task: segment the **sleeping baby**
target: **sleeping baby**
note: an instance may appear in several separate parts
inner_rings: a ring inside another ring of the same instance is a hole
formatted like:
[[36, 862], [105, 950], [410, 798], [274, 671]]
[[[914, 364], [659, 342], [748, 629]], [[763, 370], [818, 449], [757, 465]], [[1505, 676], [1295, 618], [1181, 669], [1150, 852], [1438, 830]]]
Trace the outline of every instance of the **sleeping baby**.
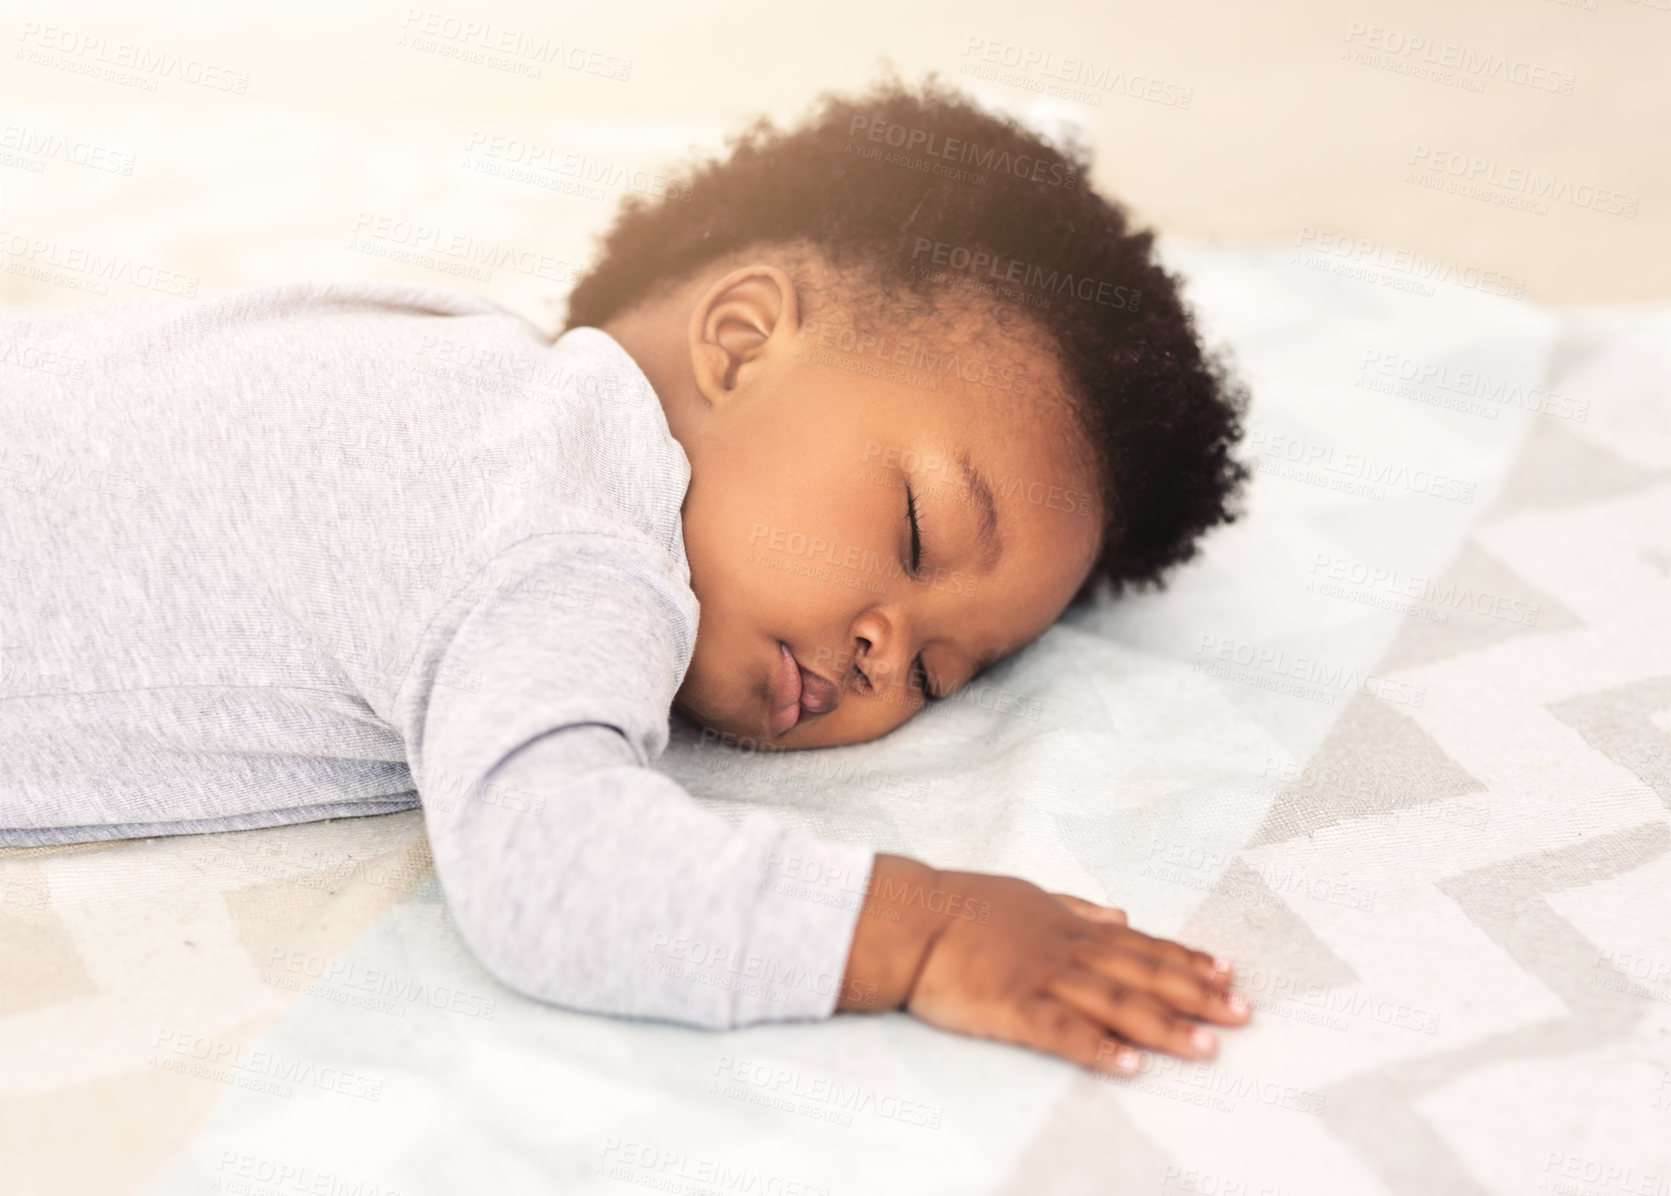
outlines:
[[[15, 846], [244, 829], [421, 806], [439, 880], [459, 932], [488, 971], [523, 994], [574, 1009], [720, 1028], [898, 1008], [941, 1028], [1042, 1050], [1107, 1073], [1132, 1074], [1148, 1049], [1203, 1060], [1250, 1011], [1227, 962], [1130, 928], [1122, 912], [1009, 877], [951, 870], [790, 829], [761, 810], [734, 822], [702, 808], [655, 764], [675, 714], [748, 751], [819, 748], [876, 740], [1041, 635], [1068, 607], [1159, 579], [1234, 511], [1243, 392], [1202, 349], [1174, 283], [1120, 210], [1089, 187], [1083, 150], [1055, 145], [932, 80], [825, 99], [792, 130], [757, 122], [674, 196], [628, 196], [555, 341], [506, 308], [451, 287], [395, 282], [311, 283], [0, 314], [0, 555], [18, 565], [0, 574], [0, 845]], [[664, 963], [674, 944], [698, 942], [737, 961], [750, 983], [698, 985]]]

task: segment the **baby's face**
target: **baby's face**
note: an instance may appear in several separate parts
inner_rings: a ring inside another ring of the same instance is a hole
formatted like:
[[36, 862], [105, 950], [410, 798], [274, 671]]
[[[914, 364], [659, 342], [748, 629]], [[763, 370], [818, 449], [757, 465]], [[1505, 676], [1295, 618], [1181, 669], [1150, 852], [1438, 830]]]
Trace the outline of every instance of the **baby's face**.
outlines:
[[[1076, 437], [1066, 413], [1048, 396], [1050, 360], [991, 340], [965, 347], [906, 333], [864, 342], [844, 326], [804, 324], [769, 270], [764, 278], [708, 289], [661, 318], [688, 334], [663, 336], [661, 353], [648, 347], [648, 324], [608, 326], [649, 372], [693, 470], [682, 512], [684, 537], [700, 613], [697, 644], [674, 707], [685, 717], [757, 748], [803, 748], [862, 742], [889, 732], [924, 705], [924, 689], [944, 697], [1051, 626], [1087, 575], [1098, 546], [1101, 516], [1092, 474], [1064, 450]], [[953, 352], [958, 367], [941, 372]]]

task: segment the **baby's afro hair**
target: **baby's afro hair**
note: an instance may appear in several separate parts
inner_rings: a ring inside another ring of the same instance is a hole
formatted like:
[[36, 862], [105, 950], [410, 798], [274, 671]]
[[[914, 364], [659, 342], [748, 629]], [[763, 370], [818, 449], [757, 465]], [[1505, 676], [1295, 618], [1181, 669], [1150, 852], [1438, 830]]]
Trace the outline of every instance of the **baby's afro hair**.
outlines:
[[965, 284], [980, 278], [987, 312], [999, 326], [1024, 322], [1054, 355], [1067, 402], [1099, 479], [1104, 525], [1097, 560], [1072, 604], [1088, 604], [1102, 587], [1160, 585], [1167, 569], [1194, 556], [1199, 535], [1221, 522], [1232, 522], [1246, 470], [1232, 455], [1248, 395], [1220, 361], [1204, 352], [1175, 280], [1152, 259], [1152, 232], [1130, 229], [1124, 209], [1091, 189], [1088, 153], [1078, 144], [1055, 145], [1008, 117], [990, 113], [932, 75], [912, 90], [890, 73], [866, 94], [848, 98], [825, 93], [803, 124], [783, 132], [763, 117], [730, 139], [728, 156], [694, 163], [682, 184], [655, 199], [628, 194], [595, 262], [570, 293], [566, 327], [597, 326], [720, 260], [760, 246], [810, 246], [823, 256], [856, 303], [875, 311], [926, 312], [944, 306], [947, 271], [922, 268], [935, 257]]

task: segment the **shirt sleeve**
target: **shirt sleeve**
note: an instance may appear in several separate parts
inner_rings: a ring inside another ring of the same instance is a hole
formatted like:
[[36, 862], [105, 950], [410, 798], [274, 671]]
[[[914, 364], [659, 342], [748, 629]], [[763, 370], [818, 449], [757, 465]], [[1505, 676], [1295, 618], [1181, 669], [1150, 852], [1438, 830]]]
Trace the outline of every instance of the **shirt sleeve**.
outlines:
[[485, 967], [504, 983], [536, 999], [583, 1011], [661, 1019], [714, 1029], [830, 1016], [841, 993], [847, 958], [874, 857], [872, 848], [800, 834], [759, 810], [735, 824], [699, 806], [681, 785], [648, 764], [666, 748], [671, 701], [687, 667], [696, 626], [696, 599], [667, 553], [643, 536], [572, 532], [534, 537], [497, 556], [480, 585], [431, 626], [403, 689], [409, 756], [442, 889], [461, 934]]

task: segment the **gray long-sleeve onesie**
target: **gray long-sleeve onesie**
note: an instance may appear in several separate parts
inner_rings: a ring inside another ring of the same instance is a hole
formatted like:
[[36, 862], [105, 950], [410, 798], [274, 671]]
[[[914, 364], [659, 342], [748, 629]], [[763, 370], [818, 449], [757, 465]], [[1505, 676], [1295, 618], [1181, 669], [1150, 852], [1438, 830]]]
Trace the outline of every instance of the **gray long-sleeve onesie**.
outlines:
[[691, 471], [645, 375], [607, 333], [578, 328], [552, 343], [516, 314], [452, 287], [385, 282], [283, 285], [185, 300], [149, 298], [47, 311], [0, 309], [0, 847], [237, 829], [422, 806], [439, 878], [460, 931], [489, 970], [526, 994], [568, 1007], [718, 1028], [832, 1013], [873, 855], [868, 847], [807, 837], [756, 811], [736, 825], [700, 808], [676, 782], [648, 765], [666, 749], [670, 703], [692, 657], [698, 619], [679, 518]]

